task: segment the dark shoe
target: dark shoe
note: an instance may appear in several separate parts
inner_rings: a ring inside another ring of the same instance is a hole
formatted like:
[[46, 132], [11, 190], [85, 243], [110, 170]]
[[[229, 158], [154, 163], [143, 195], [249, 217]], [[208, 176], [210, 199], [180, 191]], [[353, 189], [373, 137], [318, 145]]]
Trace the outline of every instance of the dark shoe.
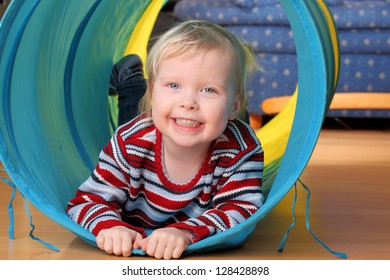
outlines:
[[143, 74], [143, 65], [141, 60], [136, 54], [131, 54], [124, 57], [113, 66], [110, 81], [109, 95], [114, 96], [118, 95], [118, 125], [122, 125], [137, 116], [138, 112], [138, 106], [139, 102], [146, 90], [146, 81]]
[[118, 94], [118, 88], [122, 87], [124, 82], [133, 79], [144, 79], [143, 66], [142, 62], [138, 55], [131, 54], [122, 58], [113, 66], [110, 79], [109, 91], [109, 95], [114, 96]]

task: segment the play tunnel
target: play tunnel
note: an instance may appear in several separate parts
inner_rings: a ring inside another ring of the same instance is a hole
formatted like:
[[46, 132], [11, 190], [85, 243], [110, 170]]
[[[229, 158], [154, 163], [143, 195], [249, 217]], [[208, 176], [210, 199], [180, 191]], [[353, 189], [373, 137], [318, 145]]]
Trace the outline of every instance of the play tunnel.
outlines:
[[[65, 208], [79, 186], [89, 175], [95, 166], [100, 151], [116, 129], [116, 100], [108, 97], [109, 78], [113, 64], [128, 53], [137, 53], [145, 60], [148, 41], [157, 16], [166, 1], [74, 0], [61, 1], [47, 0], [15, 0], [10, 3], [0, 25], [0, 159], [17, 190], [40, 211], [90, 244], [95, 245], [95, 236], [74, 222], [66, 215]], [[298, 57], [298, 87], [287, 107], [256, 133], [263, 144], [265, 155], [264, 186], [267, 198], [263, 206], [249, 219], [237, 226], [189, 246], [185, 253], [201, 252], [234, 247], [243, 244], [259, 222], [271, 211], [296, 183], [308, 162], [316, 144], [322, 124], [337, 84], [339, 57], [337, 34], [330, 14], [323, 0], [280, 0], [293, 31]]]

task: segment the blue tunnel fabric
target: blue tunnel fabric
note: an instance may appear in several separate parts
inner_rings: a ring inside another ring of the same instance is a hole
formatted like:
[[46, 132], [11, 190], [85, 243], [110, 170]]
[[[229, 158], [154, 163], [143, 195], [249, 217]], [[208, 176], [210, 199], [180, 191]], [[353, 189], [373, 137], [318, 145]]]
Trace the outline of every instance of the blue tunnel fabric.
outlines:
[[[18, 190], [40, 211], [90, 244], [96, 246], [95, 237], [89, 232], [69, 219], [65, 212], [66, 204], [73, 196], [80, 183], [86, 179], [95, 165], [99, 153], [112, 134], [114, 128], [110, 119], [110, 107], [107, 96], [112, 65], [122, 57], [129, 38], [136, 24], [151, 1], [140, 0], [124, 1], [84, 0], [50, 1], [28, 0], [14, 0], [9, 6], [0, 24], [0, 159]], [[336, 82], [333, 46], [329, 33], [328, 22], [320, 6], [324, 1], [300, 0], [280, 0], [288, 16], [294, 33], [298, 58], [299, 88], [296, 112], [287, 147], [278, 167], [273, 170], [270, 192], [264, 205], [255, 215], [238, 226], [189, 246], [185, 253], [209, 251], [241, 245], [254, 230], [258, 222], [267, 215], [295, 184], [307, 164], [316, 144], [325, 114], [333, 95]]]

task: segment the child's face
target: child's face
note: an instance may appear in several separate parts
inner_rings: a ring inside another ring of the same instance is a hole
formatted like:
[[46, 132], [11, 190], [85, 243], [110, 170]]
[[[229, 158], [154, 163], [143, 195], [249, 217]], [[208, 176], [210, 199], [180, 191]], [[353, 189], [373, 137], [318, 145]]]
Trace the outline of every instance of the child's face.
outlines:
[[152, 91], [153, 104], [152, 113], [153, 120], [156, 126], [168, 140], [178, 146], [192, 148], [201, 147], [205, 148], [225, 130], [228, 120], [236, 117], [240, 106], [236, 93], [236, 79], [232, 59], [214, 49], [205, 53], [201, 52], [190, 58], [175, 57], [162, 60], [159, 66]]

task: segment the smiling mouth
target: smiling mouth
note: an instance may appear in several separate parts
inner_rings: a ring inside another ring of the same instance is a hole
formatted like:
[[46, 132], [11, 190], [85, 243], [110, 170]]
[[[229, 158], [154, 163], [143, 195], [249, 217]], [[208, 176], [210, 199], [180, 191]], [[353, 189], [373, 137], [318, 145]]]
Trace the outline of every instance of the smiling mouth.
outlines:
[[181, 125], [179, 126], [192, 127], [197, 127], [201, 125], [201, 123], [197, 121], [193, 120], [186, 119], [182, 119], [176, 118], [176, 124]]

